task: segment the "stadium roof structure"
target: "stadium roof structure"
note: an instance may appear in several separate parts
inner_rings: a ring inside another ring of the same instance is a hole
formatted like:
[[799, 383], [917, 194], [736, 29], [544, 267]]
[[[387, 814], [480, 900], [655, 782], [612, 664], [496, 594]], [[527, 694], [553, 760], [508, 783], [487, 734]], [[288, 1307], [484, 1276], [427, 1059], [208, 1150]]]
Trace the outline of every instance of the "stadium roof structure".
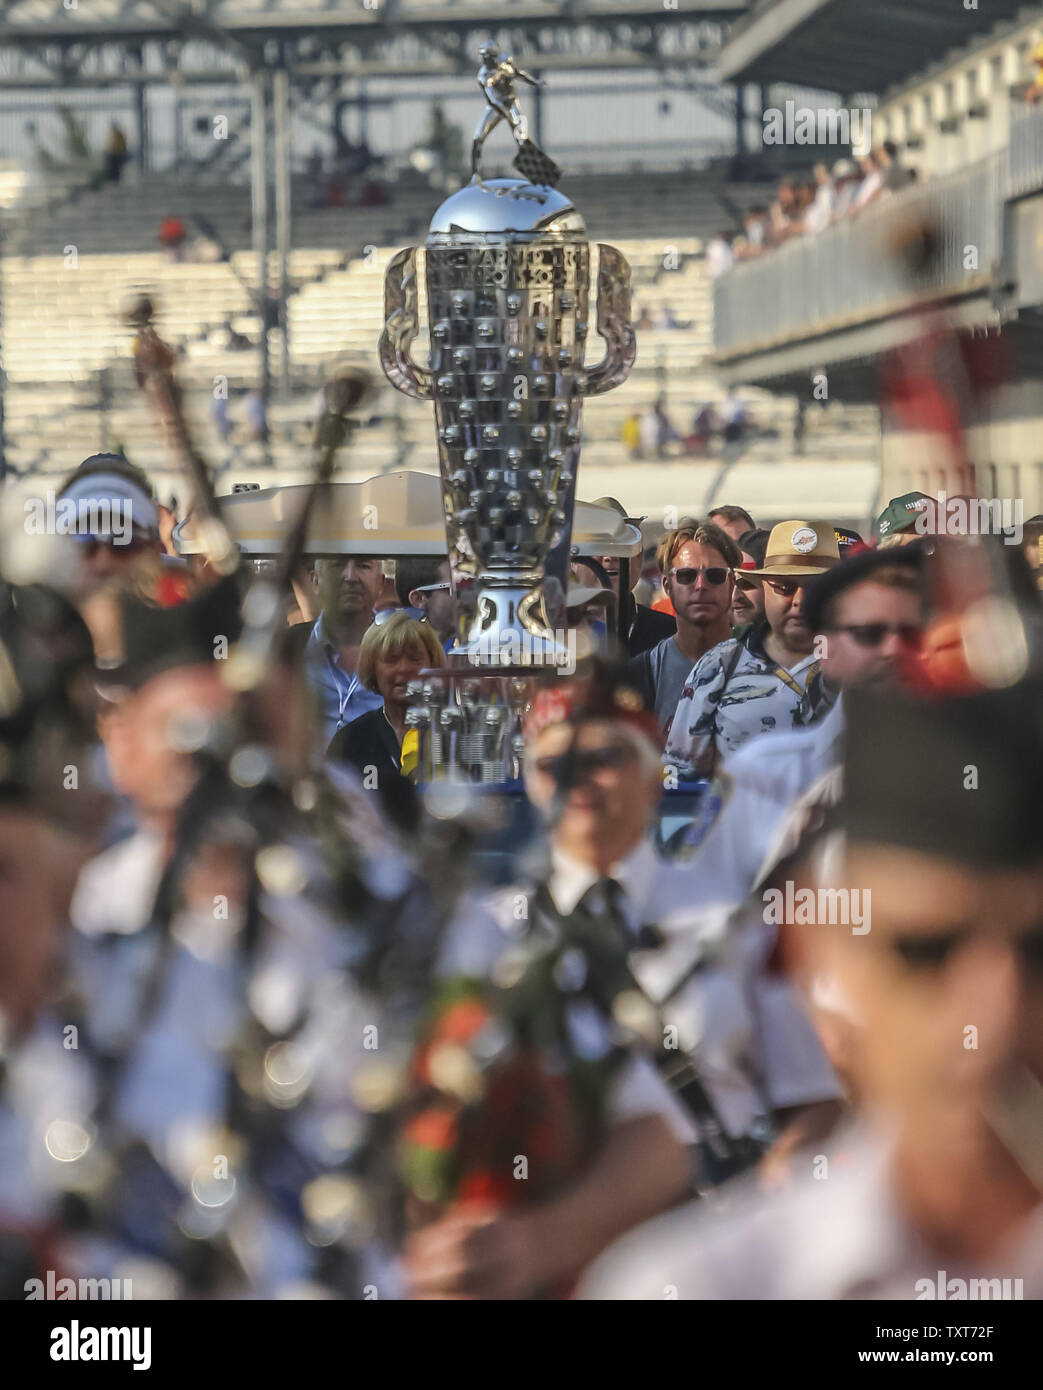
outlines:
[[785, 83], [842, 94], [882, 91], [932, 63], [945, 51], [964, 43], [1024, 9], [1024, 0], [985, 0], [976, 8], [966, 8], [961, 0], [761, 0], [731, 31], [717, 60], [721, 78], [735, 82]]
[[204, 71], [226, 77], [229, 63], [255, 67], [286, 66], [299, 75], [363, 77], [464, 72], [474, 68], [476, 39], [490, 35], [544, 67], [595, 68], [657, 67], [706, 63], [716, 56], [725, 24], [746, 11], [749, 0], [680, 0], [676, 10], [659, 0], [0, 0], [0, 81], [9, 86], [90, 85], [119, 80], [146, 83], [205, 80]]

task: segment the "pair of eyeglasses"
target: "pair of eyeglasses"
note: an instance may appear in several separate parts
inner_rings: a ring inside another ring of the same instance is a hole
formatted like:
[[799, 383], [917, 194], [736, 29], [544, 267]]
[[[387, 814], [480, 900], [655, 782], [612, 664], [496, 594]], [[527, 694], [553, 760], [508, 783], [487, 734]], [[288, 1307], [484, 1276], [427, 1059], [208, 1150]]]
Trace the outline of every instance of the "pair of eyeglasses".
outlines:
[[836, 631], [849, 634], [858, 646], [865, 648], [879, 647], [888, 635], [897, 635], [903, 645], [912, 648], [920, 647], [922, 641], [922, 632], [920, 628], [911, 624], [868, 623], [839, 626]]
[[618, 745], [608, 745], [602, 748], [578, 751], [537, 759], [535, 765], [541, 774], [553, 777], [558, 781], [567, 774], [572, 781], [599, 770], [624, 767], [633, 755], [629, 749]]
[[373, 616], [373, 626], [380, 626], [384, 624], [397, 614], [404, 614], [415, 621], [420, 622], [428, 622], [428, 617], [422, 610], [410, 607], [393, 607], [377, 610]]
[[452, 587], [451, 581], [444, 581], [442, 582], [434, 583], [427, 585], [415, 586], [414, 592], [421, 592], [426, 593], [430, 592], [449, 591]]
[[694, 585], [700, 574], [704, 575], [708, 584], [712, 586], [719, 586], [725, 583], [732, 571], [726, 567], [696, 567], [672, 568], [669, 573], [681, 587], [688, 587]]
[[746, 577], [739, 572], [736, 572], [735, 577], [738, 587], [746, 591], [752, 591], [758, 587], [758, 581]]
[[765, 582], [777, 596], [784, 597], [792, 597], [802, 585], [794, 581], [790, 581], [766, 579]]
[[[954, 930], [950, 932], [896, 936], [887, 941], [888, 947], [909, 970], [925, 973], [942, 968], [949, 960], [973, 935], [968, 930]], [[1036, 974], [1043, 975], [1043, 926], [1037, 926], [1015, 938], [1015, 947], [1024, 964]]]

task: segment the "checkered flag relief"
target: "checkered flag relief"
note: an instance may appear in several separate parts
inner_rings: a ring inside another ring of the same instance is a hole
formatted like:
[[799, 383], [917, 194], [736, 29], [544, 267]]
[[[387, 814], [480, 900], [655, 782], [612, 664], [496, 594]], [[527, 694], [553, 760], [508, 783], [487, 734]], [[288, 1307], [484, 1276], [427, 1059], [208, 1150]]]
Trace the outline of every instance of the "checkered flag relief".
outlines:
[[533, 184], [556, 187], [562, 173], [560, 167], [535, 144], [526, 138], [519, 146], [513, 165], [523, 177]]

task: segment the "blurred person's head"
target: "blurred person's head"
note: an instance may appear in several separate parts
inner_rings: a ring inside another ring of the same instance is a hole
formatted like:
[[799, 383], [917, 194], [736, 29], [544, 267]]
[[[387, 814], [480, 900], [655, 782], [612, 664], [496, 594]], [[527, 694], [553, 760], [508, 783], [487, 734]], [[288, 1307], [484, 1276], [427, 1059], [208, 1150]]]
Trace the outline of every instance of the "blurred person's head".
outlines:
[[184, 750], [184, 731], [197, 724], [215, 722], [230, 711], [235, 696], [223, 680], [216, 662], [199, 662], [163, 670], [134, 689], [125, 691], [99, 710], [98, 728], [115, 790], [129, 798], [142, 822], [165, 832], [174, 828], [178, 813], [198, 778], [198, 768], [192, 754]]
[[459, 607], [453, 591], [453, 577], [449, 557], [405, 556], [396, 561], [395, 585], [398, 599], [403, 608], [410, 608], [422, 612], [440, 640], [444, 642], [455, 636], [458, 630]]
[[234, 663], [234, 645], [241, 632], [238, 584], [228, 577], [189, 600], [169, 607], [157, 607], [132, 593], [111, 592], [98, 601], [88, 618], [98, 659], [99, 703], [98, 730], [105, 748], [114, 787], [131, 800], [142, 820], [168, 831], [198, 776], [198, 766], [188, 747], [199, 745], [234, 704], [234, 689], [225, 676]]
[[109, 577], [147, 566], [158, 573], [159, 558], [164, 548], [160, 530], [170, 518], [157, 502], [149, 476], [117, 453], [100, 453], [87, 457], [74, 472], [67, 476], [56, 493], [55, 521], [78, 547], [84, 587], [88, 591]]
[[724, 640], [730, 628], [730, 610], [734, 585], [733, 572], [741, 563], [740, 552], [734, 540], [720, 526], [687, 518], [682, 520], [677, 528], [663, 537], [657, 549], [656, 557], [666, 594], [673, 605], [679, 629], [706, 634], [716, 641]]
[[906, 549], [894, 552], [866, 551], [842, 562], [807, 588], [802, 614], [812, 633], [825, 639], [822, 645], [822, 672], [831, 685], [844, 688], [857, 684], [888, 684], [906, 676], [920, 649], [925, 621], [925, 605], [921, 551]]
[[[1040, 1089], [1043, 1078], [1043, 821], [1038, 814], [1038, 790], [1043, 774], [1039, 684], [967, 697], [919, 701], [897, 693], [856, 689], [848, 694], [841, 841], [829, 882], [862, 892], [869, 930], [819, 925], [804, 934], [813, 960], [844, 999], [860, 1033], [850, 1059], [865, 1110], [895, 1136], [899, 1195], [917, 1191], [918, 1216], [936, 1221], [936, 1239], [960, 1240], [959, 1206], [976, 1211], [978, 1235], [1000, 1234], [1023, 1209], [1039, 1204], [1039, 1189], [1026, 1175], [1038, 1161]], [[950, 1176], [969, 1171], [970, 1188], [961, 1193]]]
[[525, 723], [525, 782], [530, 801], [552, 821], [552, 840], [561, 850], [602, 873], [637, 848], [642, 841], [661, 794], [662, 774], [655, 719], [642, 709], [638, 693], [616, 682], [614, 675], [595, 674], [591, 677], [579, 677], [566, 684], [545, 688], [536, 695]]
[[708, 520], [727, 533], [734, 541], [739, 542], [742, 536], [757, 527], [749, 512], [737, 505], [724, 505], [715, 508], [708, 513]]

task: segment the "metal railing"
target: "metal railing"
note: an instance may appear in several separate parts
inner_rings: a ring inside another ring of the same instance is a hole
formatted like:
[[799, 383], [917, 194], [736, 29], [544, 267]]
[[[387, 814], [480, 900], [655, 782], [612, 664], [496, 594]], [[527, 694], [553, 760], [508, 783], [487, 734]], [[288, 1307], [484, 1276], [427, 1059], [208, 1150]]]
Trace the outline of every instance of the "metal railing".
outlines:
[[1008, 153], [1007, 198], [1018, 198], [1043, 188], [1043, 107], [1036, 105], [1025, 105], [1012, 111], [1011, 116]]
[[[909, 306], [920, 293], [950, 294], [969, 293], [988, 284], [1003, 250], [1003, 209], [1010, 179], [1008, 150], [1004, 149], [962, 170], [892, 196], [819, 233], [802, 236], [751, 261], [740, 263], [716, 281], [714, 292], [715, 349], [718, 356], [745, 354], [877, 319]], [[911, 282], [900, 269], [891, 247], [903, 224], [927, 223], [937, 230], [940, 244], [930, 272]]]

